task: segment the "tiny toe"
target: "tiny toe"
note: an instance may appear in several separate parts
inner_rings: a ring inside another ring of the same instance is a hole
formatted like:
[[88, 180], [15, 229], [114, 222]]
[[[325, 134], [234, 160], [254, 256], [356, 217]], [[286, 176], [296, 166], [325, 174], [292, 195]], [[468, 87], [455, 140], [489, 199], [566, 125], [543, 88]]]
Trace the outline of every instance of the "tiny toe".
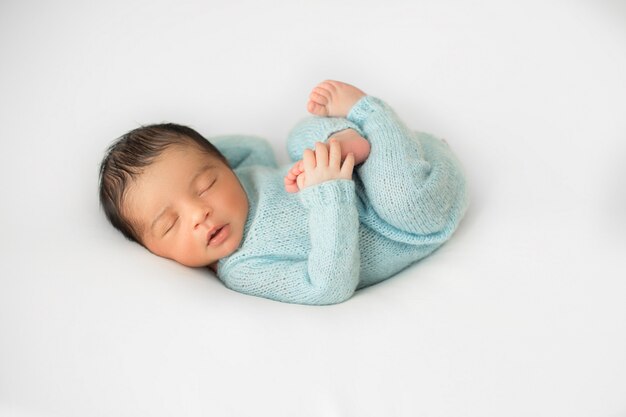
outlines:
[[323, 86], [323, 87], [332, 92], [335, 92], [336, 90], [336, 86], [333, 81], [334, 80], [325, 80], [324, 82], [320, 83], [319, 87]]
[[318, 104], [313, 101], [309, 101], [308, 105], [307, 106], [307, 110], [311, 113], [320, 116], [327, 116], [328, 112], [328, 111], [325, 106]]
[[312, 90], [312, 93], [316, 93], [328, 99], [331, 97], [332, 93], [328, 88], [318, 87], [320, 86], [316, 87]]
[[309, 96], [311, 100], [321, 105], [324, 105], [328, 104], [328, 98], [323, 95], [319, 93], [314, 91]]

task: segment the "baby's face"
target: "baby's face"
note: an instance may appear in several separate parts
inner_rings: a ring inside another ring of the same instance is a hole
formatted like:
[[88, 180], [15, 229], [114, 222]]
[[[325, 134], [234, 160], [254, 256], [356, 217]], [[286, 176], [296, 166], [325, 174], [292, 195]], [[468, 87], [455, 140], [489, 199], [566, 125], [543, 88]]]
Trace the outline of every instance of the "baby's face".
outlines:
[[[241, 243], [249, 206], [245, 191], [232, 170], [220, 160], [201, 151], [194, 145], [173, 145], [168, 148], [131, 183], [126, 195], [124, 213], [139, 226], [143, 244], [154, 254], [174, 260], [184, 265], [193, 267], [210, 266], [214, 268], [218, 260], [233, 253]], [[212, 235], [216, 229], [220, 233]]]

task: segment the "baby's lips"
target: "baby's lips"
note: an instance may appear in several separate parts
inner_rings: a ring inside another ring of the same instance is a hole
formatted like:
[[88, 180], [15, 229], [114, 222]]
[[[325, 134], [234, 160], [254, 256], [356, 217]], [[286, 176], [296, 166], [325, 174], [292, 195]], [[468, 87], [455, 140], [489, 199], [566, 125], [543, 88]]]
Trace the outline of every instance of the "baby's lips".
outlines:
[[214, 227], [210, 229], [207, 233], [207, 244], [209, 244], [209, 243], [212, 238], [223, 226], [214, 226]]

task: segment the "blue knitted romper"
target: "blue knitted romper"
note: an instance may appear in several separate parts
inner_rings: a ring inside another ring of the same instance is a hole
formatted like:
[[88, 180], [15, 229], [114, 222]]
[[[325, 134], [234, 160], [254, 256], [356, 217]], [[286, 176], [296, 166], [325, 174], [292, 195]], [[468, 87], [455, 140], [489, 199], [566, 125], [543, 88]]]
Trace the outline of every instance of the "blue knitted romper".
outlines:
[[[235, 135], [219, 137], [211, 140], [226, 157], [246, 192], [250, 206], [242, 243], [236, 251], [218, 262], [218, 278], [229, 288], [242, 293], [290, 303], [322, 305], [342, 302], [348, 299], [359, 289], [381, 282], [428, 255], [447, 241], [457, 228], [469, 205], [467, 186], [461, 164], [445, 142], [429, 134], [408, 129], [387, 103], [373, 96], [363, 96], [352, 108], [346, 118], [334, 117], [308, 117], [299, 122], [290, 133], [287, 142], [287, 150], [292, 163], [279, 167], [268, 141], [258, 137]], [[302, 159], [304, 148], [314, 149], [316, 141], [324, 142], [334, 133], [351, 127], [369, 141], [371, 147], [368, 159], [354, 169], [352, 180], [332, 180], [306, 188], [296, 193], [286, 193], [283, 179], [295, 161]]]

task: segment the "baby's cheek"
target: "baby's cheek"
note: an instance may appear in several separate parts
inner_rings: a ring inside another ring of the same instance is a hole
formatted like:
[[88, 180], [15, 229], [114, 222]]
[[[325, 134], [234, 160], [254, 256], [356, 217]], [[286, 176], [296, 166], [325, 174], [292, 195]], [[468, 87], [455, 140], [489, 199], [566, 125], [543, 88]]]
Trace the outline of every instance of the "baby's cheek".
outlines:
[[175, 254], [175, 258], [178, 262], [188, 266], [193, 266], [197, 264], [199, 260], [199, 250], [197, 242], [193, 246], [194, 240], [187, 238], [184, 238], [177, 240], [175, 245], [171, 249]]
[[244, 237], [239, 234], [233, 234], [232, 239], [228, 239], [225, 243], [225, 248], [224, 253], [220, 254], [221, 257], [225, 257], [230, 255], [236, 251], [240, 246]]

